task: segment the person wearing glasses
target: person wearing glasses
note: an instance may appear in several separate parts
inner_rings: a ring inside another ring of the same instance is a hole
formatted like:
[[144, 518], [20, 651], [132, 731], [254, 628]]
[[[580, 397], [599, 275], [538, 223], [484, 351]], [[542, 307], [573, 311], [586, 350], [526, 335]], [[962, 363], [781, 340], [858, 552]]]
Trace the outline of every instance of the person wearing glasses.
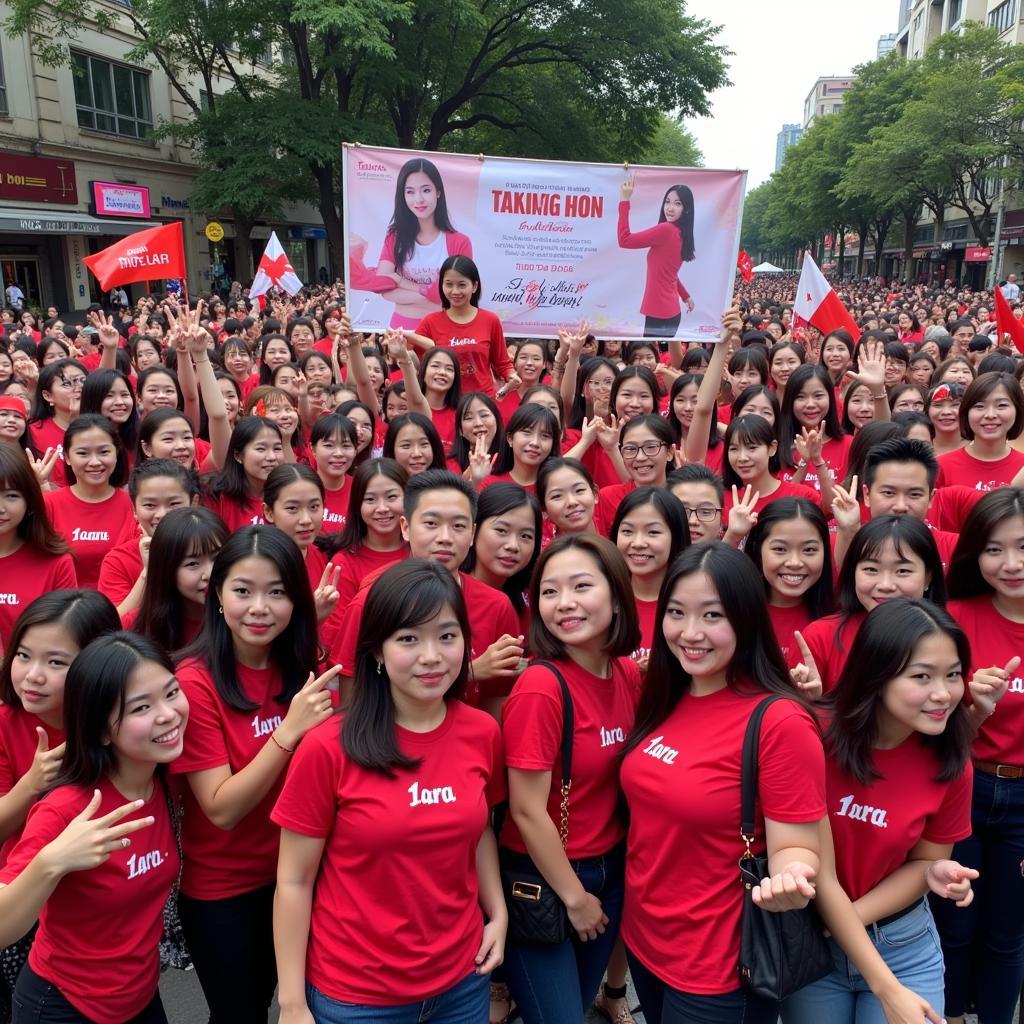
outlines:
[[608, 538], [619, 505], [628, 494], [640, 486], [665, 488], [668, 468], [674, 464], [676, 449], [672, 428], [662, 416], [652, 413], [631, 418], [621, 429], [619, 439], [619, 452], [630, 478], [626, 483], [613, 484], [601, 488], [594, 522], [600, 534]]
[[68, 358], [50, 363], [39, 371], [34, 403], [28, 429], [33, 454], [38, 458], [45, 457], [48, 449], [56, 453], [56, 461], [50, 476], [50, 484], [57, 487], [66, 485], [63, 460], [63, 441], [65, 431], [79, 414], [82, 392], [88, 371], [79, 361]]
[[687, 523], [691, 544], [721, 539], [734, 548], [740, 547], [746, 535], [745, 529], [733, 520], [732, 528], [723, 530], [724, 486], [720, 476], [702, 463], [688, 463], [669, 473], [667, 477], [667, 487], [682, 504], [682, 510]]

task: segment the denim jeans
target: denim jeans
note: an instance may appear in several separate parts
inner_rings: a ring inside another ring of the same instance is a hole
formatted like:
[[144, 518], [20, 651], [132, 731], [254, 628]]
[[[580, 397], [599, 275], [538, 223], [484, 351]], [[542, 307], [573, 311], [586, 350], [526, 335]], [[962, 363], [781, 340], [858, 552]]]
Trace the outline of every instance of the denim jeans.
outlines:
[[[39, 976], [26, 964], [20, 973], [13, 997], [13, 1007], [12, 1024], [90, 1024], [90, 1019], [77, 1010], [60, 992], [57, 987]], [[126, 1024], [167, 1024], [167, 1020], [158, 991], [149, 1004]]]
[[946, 965], [945, 1003], [947, 1016], [958, 1016], [968, 1011], [977, 1013], [982, 1024], [1011, 1024], [1024, 977], [1024, 880], [1021, 867], [1024, 860], [1024, 780], [1001, 779], [976, 770], [974, 778], [971, 837], [955, 845], [952, 858], [979, 871], [981, 876], [971, 883], [976, 896], [969, 908], [957, 908], [951, 900], [932, 898], [932, 907], [937, 923]]
[[[657, 977], [626, 948], [630, 972], [647, 1024], [777, 1024], [779, 1004], [740, 990], [717, 995], [703, 995], [686, 993], [672, 988]], [[831, 1021], [822, 1020], [816, 1024], [832, 1024]]]
[[[923, 899], [913, 911], [886, 925], [874, 925], [868, 928], [876, 949], [901, 984], [926, 1000], [941, 1016], [944, 997], [943, 960], [936, 927], [927, 903]], [[783, 1024], [885, 1024], [886, 1018], [881, 1005], [857, 970], [834, 940], [829, 940], [835, 968], [830, 974], [802, 989], [783, 1003], [782, 1014]]]
[[[560, 946], [542, 946], [507, 943], [505, 957], [506, 979], [524, 1024], [582, 1024], [584, 1013], [594, 1000], [615, 944], [621, 920], [624, 892], [624, 848], [620, 846], [606, 855], [569, 862], [586, 891], [599, 899], [609, 920], [605, 932], [594, 941], [580, 942], [575, 934]], [[502, 863], [517, 867], [532, 867], [532, 861], [524, 855], [503, 848]]]
[[307, 1003], [316, 1024], [361, 1024], [365, 1022], [384, 1022], [388, 1024], [478, 1024], [488, 1024], [490, 979], [473, 972], [444, 994], [420, 1002], [387, 1007], [356, 1004], [334, 1000], [307, 983]]

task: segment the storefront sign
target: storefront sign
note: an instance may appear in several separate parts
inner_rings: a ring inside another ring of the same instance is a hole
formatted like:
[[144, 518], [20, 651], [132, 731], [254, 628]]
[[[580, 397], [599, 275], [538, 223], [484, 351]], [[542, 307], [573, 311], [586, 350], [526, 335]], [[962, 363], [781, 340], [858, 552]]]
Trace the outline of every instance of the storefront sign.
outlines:
[[163, 195], [160, 202], [161, 208], [188, 210], [190, 204], [189, 199], [178, 199], [167, 195]]
[[149, 188], [143, 187], [96, 181], [91, 181], [90, 185], [95, 214], [99, 216], [134, 217], [148, 219], [150, 215], [149, 198]]
[[26, 200], [38, 202], [76, 205], [78, 200], [74, 161], [69, 160], [58, 160], [5, 152], [0, 154], [0, 200]]
[[992, 256], [992, 251], [991, 247], [967, 247], [965, 255], [965, 262], [987, 262], [991, 260]]

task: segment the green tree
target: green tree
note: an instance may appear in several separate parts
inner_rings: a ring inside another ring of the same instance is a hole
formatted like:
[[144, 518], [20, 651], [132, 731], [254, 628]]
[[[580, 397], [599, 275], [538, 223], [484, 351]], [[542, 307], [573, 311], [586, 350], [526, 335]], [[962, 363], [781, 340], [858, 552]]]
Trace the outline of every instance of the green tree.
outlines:
[[703, 167], [703, 156], [695, 138], [678, 120], [667, 115], [661, 115], [659, 122], [649, 143], [642, 152], [638, 162], [651, 165], [675, 167]]

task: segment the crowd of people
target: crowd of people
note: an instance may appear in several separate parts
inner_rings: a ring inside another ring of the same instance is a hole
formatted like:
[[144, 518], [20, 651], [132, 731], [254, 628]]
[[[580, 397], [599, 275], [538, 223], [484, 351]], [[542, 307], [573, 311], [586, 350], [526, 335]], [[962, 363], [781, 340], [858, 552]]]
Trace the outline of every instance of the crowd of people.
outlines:
[[[0, 1000], [15, 1024], [167, 1022], [158, 987], [161, 967], [194, 966], [213, 1024], [265, 1022], [276, 992], [282, 1023], [580, 1024], [592, 1004], [610, 1024], [630, 1024], [628, 974], [648, 1024], [960, 1021], [1011, 1024], [1024, 974], [1024, 360], [1000, 341], [988, 292], [837, 282], [860, 337], [794, 322], [790, 276], [738, 285], [717, 345], [598, 338], [581, 322], [551, 340], [505, 338], [500, 318], [479, 305], [481, 280], [471, 258], [453, 254], [437, 276], [442, 310], [373, 338], [352, 332], [341, 287], [324, 285], [261, 308], [242, 294], [191, 303], [145, 295], [130, 309], [91, 307], [83, 317], [4, 310], [0, 366]], [[740, 966], [742, 920], [752, 910], [768, 916], [813, 913], [830, 966], [783, 1000], [751, 986]], [[744, 736], [760, 707], [755, 827], [740, 826]], [[744, 853], [768, 858], [761, 884], [740, 881]]]

